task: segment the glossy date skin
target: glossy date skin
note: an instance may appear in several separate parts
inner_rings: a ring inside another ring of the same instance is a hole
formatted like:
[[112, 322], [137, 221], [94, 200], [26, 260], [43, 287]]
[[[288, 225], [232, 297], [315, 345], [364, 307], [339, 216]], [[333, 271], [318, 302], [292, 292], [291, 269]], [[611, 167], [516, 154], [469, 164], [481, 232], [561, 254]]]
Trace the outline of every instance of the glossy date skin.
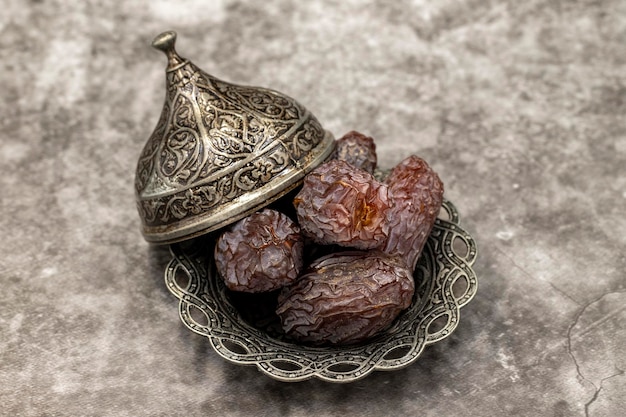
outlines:
[[[314, 345], [342, 345], [362, 342], [385, 330], [404, 309], [408, 308], [414, 296], [415, 286], [412, 274], [434, 224], [443, 200], [443, 185], [439, 177], [424, 160], [416, 156], [409, 157], [393, 168], [384, 182], [377, 181], [371, 173], [346, 161], [361, 153], [354, 150], [367, 145], [370, 139], [354, 131], [338, 141], [350, 145], [343, 150], [339, 144], [337, 158], [322, 164], [305, 177], [302, 187], [293, 200], [298, 225], [282, 213], [267, 209], [238, 222], [218, 239], [215, 251], [217, 270], [232, 291], [263, 292], [281, 288], [276, 311], [285, 334], [297, 341]], [[306, 241], [306, 263], [316, 258], [302, 275], [303, 247]]]
[[392, 204], [389, 193], [388, 186], [378, 181], [369, 173], [353, 166], [345, 161], [332, 160], [321, 165], [306, 176], [301, 190], [295, 198], [294, 203], [297, 213], [298, 222], [304, 234], [318, 244], [332, 244], [359, 249], [371, 249], [379, 247], [384, 243], [389, 232], [388, 227], [387, 212]]
[[347, 251], [329, 255], [314, 262], [295, 283], [283, 289], [279, 295], [277, 313], [280, 318], [285, 333], [296, 340], [316, 345], [323, 344], [341, 345], [357, 343], [367, 339], [379, 333], [389, 326], [402, 310], [408, 308], [411, 303], [415, 289], [412, 274], [400, 258], [391, 256], [378, 251]]
[[291, 283], [297, 278], [303, 268], [303, 239], [300, 233], [300, 228], [285, 215], [275, 210], [266, 209], [260, 212], [255, 213], [239, 221], [232, 226], [218, 238], [215, 246], [214, 255], [215, 262], [218, 273], [224, 280], [227, 287], [232, 290], [246, 292], [263, 292], [275, 290]]
[[384, 244], [381, 248], [385, 253], [402, 256], [408, 267], [413, 270], [433, 227], [442, 204], [444, 191], [443, 184], [436, 172], [422, 159], [416, 156], [410, 156], [397, 165], [389, 174], [385, 181], [393, 198], [393, 205], [387, 212], [387, 219], [389, 234]]

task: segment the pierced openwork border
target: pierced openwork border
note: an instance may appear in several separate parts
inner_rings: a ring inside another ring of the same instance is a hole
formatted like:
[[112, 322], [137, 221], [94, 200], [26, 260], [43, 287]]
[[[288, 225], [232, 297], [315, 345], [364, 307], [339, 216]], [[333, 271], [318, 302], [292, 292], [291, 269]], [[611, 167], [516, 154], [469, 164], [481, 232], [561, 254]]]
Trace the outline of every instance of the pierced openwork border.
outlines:
[[260, 371], [280, 381], [295, 381], [316, 378], [332, 382], [349, 382], [361, 379], [375, 370], [392, 370], [404, 367], [414, 362], [428, 345], [444, 339], [454, 331], [460, 321], [460, 308], [466, 305], [477, 292], [477, 278], [472, 266], [478, 253], [474, 239], [459, 226], [459, 213], [451, 202], [444, 201], [442, 213], [445, 217], [437, 220], [415, 271], [416, 292], [411, 306], [401, 314], [389, 329], [365, 344], [341, 347], [313, 347], [297, 344], [254, 326], [244, 319], [233, 303], [221, 279], [217, 279], [211, 258], [210, 244], [201, 239], [170, 246], [173, 258], [165, 270], [166, 287], [179, 299], [179, 312], [181, 320], [190, 330], [207, 337], [216, 352], [230, 362], [245, 365], [256, 365]]

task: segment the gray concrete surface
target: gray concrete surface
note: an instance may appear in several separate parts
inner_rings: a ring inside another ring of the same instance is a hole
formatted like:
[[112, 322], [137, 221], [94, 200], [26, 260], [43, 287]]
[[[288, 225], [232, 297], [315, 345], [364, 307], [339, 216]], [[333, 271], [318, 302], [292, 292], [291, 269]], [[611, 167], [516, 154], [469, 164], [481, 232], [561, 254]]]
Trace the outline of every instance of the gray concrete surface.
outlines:
[[[4, 0], [0, 16], [0, 415], [6, 416], [276, 416], [463, 416], [626, 416], [626, 60], [626, 3], [622, 1], [484, 1], [466, 0], [374, 2], [340, 1], [143, 1], [129, 2]], [[235, 82], [270, 87], [296, 97], [336, 136], [355, 129], [376, 137], [381, 166], [390, 167], [409, 154], [422, 155], [438, 170], [467, 230], [477, 239], [480, 255], [475, 267], [481, 285], [477, 297], [463, 310], [459, 327], [451, 337], [427, 349], [418, 362], [401, 371], [374, 374], [351, 385], [331, 385], [315, 380], [292, 384], [275, 382], [252, 368], [227, 364], [211, 350], [206, 340], [188, 331], [178, 319], [176, 299], [165, 290], [161, 274], [169, 258], [167, 249], [147, 245], [140, 234], [132, 187], [136, 160], [157, 120], [164, 99], [164, 56], [148, 46], [154, 36], [169, 28], [179, 32], [178, 51], [215, 76]]]

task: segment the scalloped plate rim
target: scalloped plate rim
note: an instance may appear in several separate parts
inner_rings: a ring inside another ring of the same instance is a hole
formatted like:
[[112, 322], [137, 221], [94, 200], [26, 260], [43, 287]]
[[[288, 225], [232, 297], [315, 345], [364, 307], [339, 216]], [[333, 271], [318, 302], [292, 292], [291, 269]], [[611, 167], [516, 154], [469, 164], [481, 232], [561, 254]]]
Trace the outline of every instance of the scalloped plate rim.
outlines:
[[[450, 317], [447, 324], [437, 332], [442, 333], [435, 340], [428, 340], [428, 335], [424, 333], [422, 343], [417, 343], [422, 323], [434, 313], [430, 312], [418, 322], [412, 321], [403, 324], [419, 325], [416, 329], [417, 333], [409, 335], [414, 342], [390, 346], [386, 346], [396, 338], [397, 334], [388, 335], [388, 331], [363, 344], [343, 346], [325, 346], [321, 347], [300, 345], [277, 339], [244, 321], [229, 301], [223, 300], [227, 305], [220, 305], [222, 309], [231, 309], [235, 312], [234, 325], [244, 328], [243, 335], [263, 338], [262, 342], [272, 345], [270, 359], [263, 358], [264, 355], [249, 352], [246, 347], [231, 339], [219, 337], [211, 333], [217, 330], [210, 327], [210, 317], [208, 326], [202, 326], [186, 318], [190, 308], [199, 308], [189, 302], [197, 297], [202, 308], [208, 309], [200, 298], [186, 291], [194, 278], [189, 276], [189, 283], [186, 289], [179, 288], [175, 282], [175, 271], [181, 266], [188, 275], [192, 274], [172, 245], [170, 249], [172, 257], [165, 270], [165, 280], [169, 291], [179, 299], [179, 316], [184, 325], [193, 332], [208, 338], [211, 346], [218, 355], [230, 363], [247, 366], [256, 365], [257, 369], [271, 378], [286, 382], [302, 381], [315, 378], [329, 382], [351, 382], [359, 380], [376, 371], [395, 371], [413, 364], [422, 354], [426, 347], [446, 338], [455, 331], [460, 321], [460, 309], [468, 304], [476, 295], [478, 287], [476, 275], [472, 268], [477, 255], [476, 242], [459, 224], [458, 213], [452, 202], [445, 200], [444, 207], [450, 220], [437, 219], [436, 226], [442, 229], [448, 227], [464, 239], [467, 246], [468, 259], [464, 260], [454, 252], [449, 261], [456, 264], [455, 270], [467, 274], [463, 277], [467, 282], [466, 292], [460, 298], [466, 298], [463, 304], [454, 303], [457, 319], [450, 325]], [[319, 369], [316, 362], [307, 357], [313, 355], [334, 355], [362, 357], [358, 353], [366, 346], [373, 347], [375, 353], [362, 361], [352, 361], [361, 364], [348, 373], [329, 371], [330, 367], [343, 365], [351, 361], [331, 364]], [[292, 356], [294, 350], [299, 352], [298, 360], [310, 362], [313, 369], [308, 371], [311, 365], [303, 366], [302, 370], [287, 371], [268, 365], [277, 361], [302, 363], [285, 357]], [[400, 315], [411, 314], [417, 319], [431, 299], [420, 300], [420, 311], [415, 314], [413, 305]], [[405, 347], [409, 349], [407, 354], [396, 359], [384, 359], [394, 350]], [[249, 353], [238, 354], [224, 346], [224, 340], [237, 344]], [[428, 326], [439, 317], [432, 317], [423, 331], [427, 334]], [[210, 288], [209, 278], [211, 274], [206, 270], [206, 287]], [[181, 254], [191, 259], [192, 255], [186, 254], [181, 248]], [[221, 300], [213, 298], [216, 307]], [[444, 255], [432, 252], [432, 257]], [[431, 275], [431, 280], [434, 281], [439, 277]], [[432, 287], [429, 297], [434, 295]], [[449, 310], [444, 309], [447, 316]]]

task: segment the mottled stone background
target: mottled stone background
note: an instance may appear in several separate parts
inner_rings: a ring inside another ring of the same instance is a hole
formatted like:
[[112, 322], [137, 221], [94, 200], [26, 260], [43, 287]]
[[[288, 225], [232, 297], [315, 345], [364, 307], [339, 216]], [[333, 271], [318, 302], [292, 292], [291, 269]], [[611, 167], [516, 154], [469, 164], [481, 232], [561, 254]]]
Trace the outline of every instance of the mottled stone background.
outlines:
[[[338, 1], [138, 1], [134, 2], [3, 0], [0, 15], [0, 416], [206, 416], [212, 415], [359, 416], [502, 416], [626, 416], [626, 2], [618, 0], [584, 1], [546, 0]], [[163, 286], [162, 273], [169, 256], [166, 249], [149, 246], [140, 236], [132, 186], [136, 159], [156, 122], [163, 100], [165, 56], [149, 47], [153, 37], [167, 28], [179, 32], [178, 51], [215, 76], [238, 83], [267, 86], [297, 97], [336, 137], [354, 128], [377, 138], [380, 164], [388, 168], [413, 152], [424, 157], [437, 169], [446, 185], [446, 196], [458, 206], [463, 224], [478, 240], [480, 255], [475, 267], [481, 284], [477, 297], [462, 311], [461, 324], [450, 338], [426, 349], [419, 361], [402, 371], [375, 374], [350, 385], [331, 385], [315, 380], [292, 384], [278, 383], [252, 368], [228, 364], [210, 349], [207, 340], [188, 331], [179, 320], [176, 301]]]

